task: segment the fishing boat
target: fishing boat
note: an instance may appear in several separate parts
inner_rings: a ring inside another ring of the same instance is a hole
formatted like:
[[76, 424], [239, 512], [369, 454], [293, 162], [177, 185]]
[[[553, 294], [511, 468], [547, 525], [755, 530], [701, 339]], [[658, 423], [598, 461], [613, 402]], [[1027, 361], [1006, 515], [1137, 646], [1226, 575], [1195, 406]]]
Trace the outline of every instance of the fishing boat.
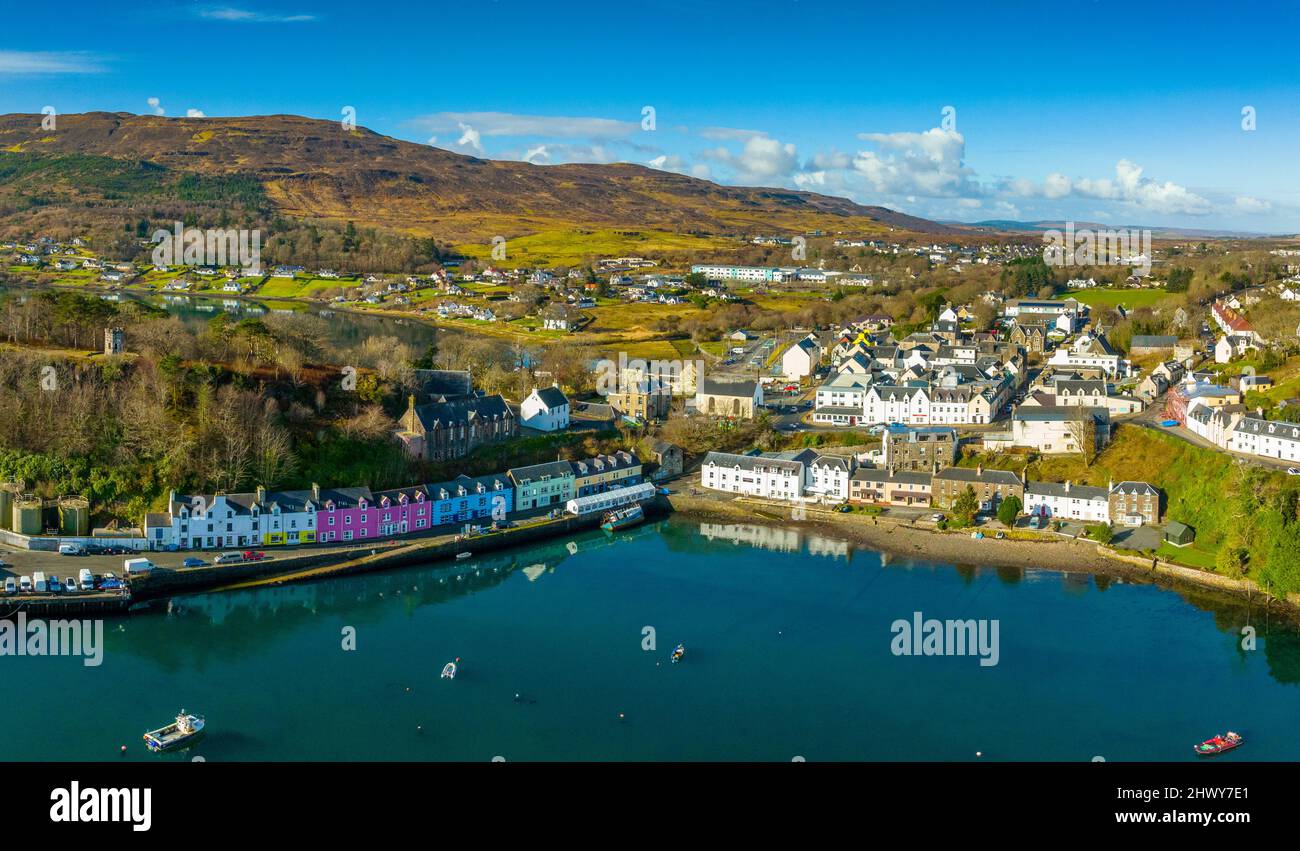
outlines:
[[627, 507], [609, 511], [605, 513], [601, 527], [604, 531], [611, 532], [634, 526], [644, 520], [644, 513], [640, 504], [634, 504]]
[[1197, 754], [1203, 756], [1212, 756], [1237, 747], [1245, 741], [1239, 734], [1230, 731], [1223, 735], [1217, 735], [1195, 746], [1194, 749]]
[[203, 717], [187, 714], [182, 710], [173, 723], [162, 728], [145, 733], [143, 738], [147, 747], [154, 752], [165, 752], [186, 747], [194, 743], [205, 734], [205, 721]]
[[457, 671], [457, 664], [458, 660], [447, 663], [442, 670], [441, 674], [441, 678], [450, 679], [454, 679]]
[[684, 657], [685, 651], [684, 644], [679, 643], [673, 651], [671, 655], [671, 660], [674, 664], [678, 662]]

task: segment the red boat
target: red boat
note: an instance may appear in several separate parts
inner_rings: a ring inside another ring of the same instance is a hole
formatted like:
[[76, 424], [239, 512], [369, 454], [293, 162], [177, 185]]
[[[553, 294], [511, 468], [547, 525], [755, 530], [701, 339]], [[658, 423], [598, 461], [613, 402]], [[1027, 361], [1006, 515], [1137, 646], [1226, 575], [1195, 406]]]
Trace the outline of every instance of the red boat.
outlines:
[[1242, 744], [1244, 740], [1239, 734], [1229, 731], [1228, 733], [1210, 738], [1194, 747], [1197, 754], [1204, 756], [1216, 755], [1232, 749]]

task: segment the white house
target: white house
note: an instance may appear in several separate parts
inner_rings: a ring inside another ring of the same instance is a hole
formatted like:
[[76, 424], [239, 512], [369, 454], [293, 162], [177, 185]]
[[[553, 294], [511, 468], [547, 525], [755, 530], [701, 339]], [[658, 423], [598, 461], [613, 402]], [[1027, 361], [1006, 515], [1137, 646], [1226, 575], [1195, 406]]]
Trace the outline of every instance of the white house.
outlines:
[[1108, 488], [1074, 485], [1068, 481], [1063, 484], [1044, 482], [1031, 482], [1026, 485], [1024, 508], [1027, 514], [1068, 520], [1109, 523], [1109, 492]]
[[789, 380], [798, 380], [812, 374], [820, 363], [821, 350], [817, 343], [811, 338], [804, 338], [789, 347], [782, 356], [782, 370], [785, 377]]
[[1271, 421], [1253, 417], [1244, 417], [1236, 423], [1232, 430], [1227, 447], [1230, 451], [1293, 462], [1300, 461], [1300, 425], [1279, 421]]
[[819, 455], [808, 466], [808, 484], [806, 490], [807, 495], [827, 502], [842, 502], [849, 498], [849, 481], [857, 466], [853, 458], [827, 455]]
[[708, 452], [701, 467], [701, 485], [707, 489], [736, 494], [791, 501], [802, 498], [806, 477], [806, 462], [816, 456], [810, 449], [798, 454], [769, 454], [753, 456], [719, 452]]
[[520, 409], [520, 425], [544, 431], [555, 431], [568, 428], [570, 423], [570, 402], [557, 386], [534, 388], [530, 394], [522, 403]]

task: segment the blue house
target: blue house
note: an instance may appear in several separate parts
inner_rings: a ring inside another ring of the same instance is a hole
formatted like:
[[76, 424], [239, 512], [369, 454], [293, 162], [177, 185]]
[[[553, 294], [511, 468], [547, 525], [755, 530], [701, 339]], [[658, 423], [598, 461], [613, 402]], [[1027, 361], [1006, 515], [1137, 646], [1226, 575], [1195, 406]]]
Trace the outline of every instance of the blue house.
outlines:
[[451, 481], [426, 485], [425, 489], [432, 506], [433, 521], [435, 525], [462, 523], [477, 520], [504, 520], [514, 509], [514, 488], [510, 478], [505, 472], [477, 477], [462, 475]]

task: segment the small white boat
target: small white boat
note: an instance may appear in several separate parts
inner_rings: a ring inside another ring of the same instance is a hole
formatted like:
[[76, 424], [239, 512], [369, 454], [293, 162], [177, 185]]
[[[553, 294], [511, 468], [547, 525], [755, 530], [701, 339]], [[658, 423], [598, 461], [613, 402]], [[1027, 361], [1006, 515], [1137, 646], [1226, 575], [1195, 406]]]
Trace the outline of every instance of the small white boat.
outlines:
[[472, 553], [467, 551], [463, 552], [457, 554], [455, 558], [458, 560], [466, 559], [472, 556]]
[[457, 668], [456, 662], [448, 662], [441, 671], [441, 678], [448, 679], [455, 679]]
[[143, 737], [147, 747], [154, 752], [164, 752], [189, 746], [202, 737], [205, 730], [205, 721], [203, 717], [187, 714], [183, 710], [176, 717], [175, 722], [162, 728], [145, 733]]

